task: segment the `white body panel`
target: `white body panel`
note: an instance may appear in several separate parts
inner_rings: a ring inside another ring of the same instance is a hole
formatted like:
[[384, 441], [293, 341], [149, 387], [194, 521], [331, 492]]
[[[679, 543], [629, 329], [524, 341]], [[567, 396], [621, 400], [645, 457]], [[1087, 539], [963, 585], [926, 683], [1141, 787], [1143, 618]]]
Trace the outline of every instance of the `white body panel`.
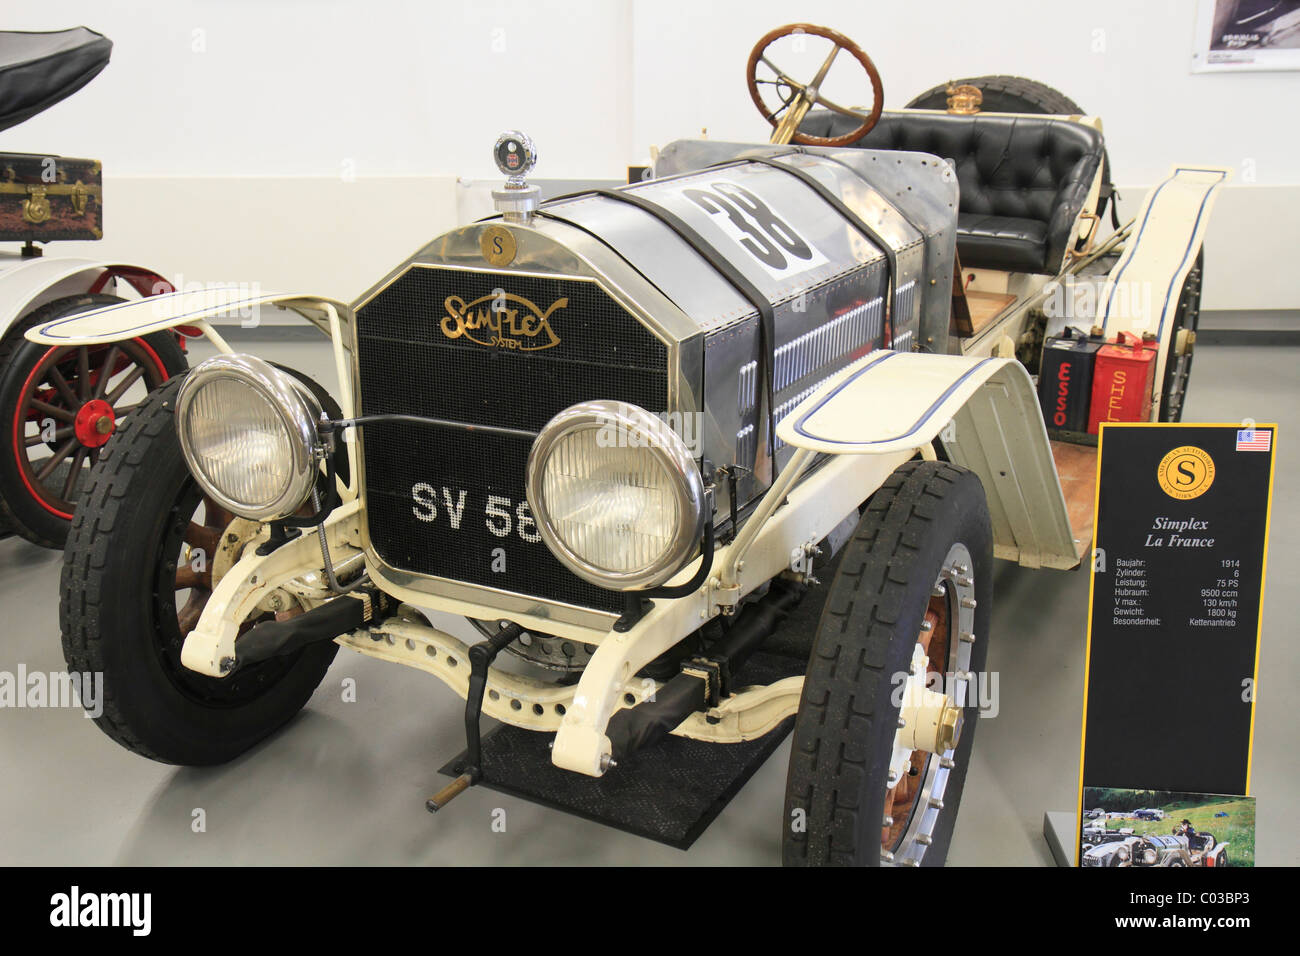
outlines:
[[264, 293], [249, 295], [246, 286], [227, 286], [188, 292], [175, 292], [113, 305], [46, 323], [29, 331], [27, 339], [49, 345], [89, 345], [106, 343], [184, 325], [203, 325], [214, 319], [253, 313], [265, 306], [300, 311], [319, 326], [331, 306], [341, 315], [351, 315], [347, 305], [332, 299], [298, 294]]
[[16, 257], [0, 259], [0, 336], [8, 331], [17, 320], [50, 301], [87, 292], [106, 269], [117, 267], [126, 267], [136, 270], [149, 271], [140, 266], [82, 258], [42, 256], [24, 259]]
[[1159, 409], [1165, 365], [1169, 356], [1174, 315], [1184, 280], [1195, 264], [1219, 187], [1230, 177], [1230, 170], [1222, 167], [1174, 166], [1170, 176], [1148, 194], [1139, 213], [1131, 240], [1103, 285], [1099, 301], [1098, 320], [1109, 340], [1125, 331], [1140, 335], [1153, 333], [1161, 344], [1155, 372], [1156, 393], [1153, 397], [1153, 409]]
[[988, 500], [998, 556], [1032, 567], [1071, 568], [1078, 563], [1082, 545], [1074, 538], [1034, 387], [1024, 367], [1013, 359], [883, 352], [863, 357], [812, 395], [777, 425], [777, 436], [786, 443], [815, 452], [846, 455], [883, 454], [914, 449], [939, 438], [952, 461], [978, 473]]

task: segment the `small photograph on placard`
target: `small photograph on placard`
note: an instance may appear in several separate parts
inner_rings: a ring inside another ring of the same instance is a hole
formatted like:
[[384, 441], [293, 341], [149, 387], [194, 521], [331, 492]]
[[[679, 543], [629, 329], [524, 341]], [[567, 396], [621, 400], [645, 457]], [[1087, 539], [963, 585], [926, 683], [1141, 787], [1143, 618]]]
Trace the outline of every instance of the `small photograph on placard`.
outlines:
[[1084, 792], [1079, 861], [1083, 867], [1203, 867], [1254, 866], [1255, 834], [1255, 801], [1254, 797], [1152, 790], [1087, 787]]

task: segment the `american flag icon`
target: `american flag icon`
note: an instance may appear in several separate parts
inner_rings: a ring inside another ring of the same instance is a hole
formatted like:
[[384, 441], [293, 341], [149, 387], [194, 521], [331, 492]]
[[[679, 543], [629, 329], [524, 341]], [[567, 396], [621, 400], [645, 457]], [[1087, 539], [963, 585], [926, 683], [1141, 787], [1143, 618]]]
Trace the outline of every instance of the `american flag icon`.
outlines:
[[1236, 451], [1256, 451], [1267, 452], [1271, 450], [1271, 443], [1272, 431], [1267, 429], [1242, 429], [1237, 431]]

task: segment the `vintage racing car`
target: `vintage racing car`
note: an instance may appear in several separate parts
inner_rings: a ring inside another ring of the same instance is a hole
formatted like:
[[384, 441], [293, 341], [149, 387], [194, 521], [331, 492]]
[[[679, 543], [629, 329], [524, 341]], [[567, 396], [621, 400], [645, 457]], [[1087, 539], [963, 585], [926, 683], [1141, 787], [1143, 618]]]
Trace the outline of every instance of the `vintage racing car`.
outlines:
[[1080, 865], [1087, 867], [1183, 867], [1200, 866], [1222, 868], [1230, 865], [1226, 843], [1219, 843], [1211, 832], [1202, 832], [1189, 836], [1177, 834], [1164, 835], [1130, 836], [1097, 842], [1090, 847], [1084, 845]]
[[[880, 79], [866, 53], [834, 31], [802, 24], [763, 37], [750, 60], [751, 89], [771, 84], [783, 103], [762, 109], [776, 129], [768, 145], [679, 140], [660, 151], [649, 181], [543, 201], [526, 179], [536, 153], [523, 133], [504, 133], [494, 151], [508, 182], [494, 194], [500, 214], [437, 237], [350, 304], [300, 292], [214, 299], [181, 294], [40, 324], [27, 337], [48, 347], [94, 347], [130, 334], [194, 326], [221, 352], [144, 401], [95, 467], [66, 548], [61, 619], [68, 668], [104, 672], [107, 704], [98, 725], [119, 744], [156, 760], [193, 765], [227, 762], [285, 723], [309, 698], [340, 647], [429, 672], [466, 699], [467, 750], [460, 775], [427, 802], [433, 811], [482, 778], [480, 717], [548, 736], [553, 767], [594, 778], [627, 771], [639, 752], [670, 734], [727, 747], [794, 725], [782, 833], [787, 864], [931, 865], [944, 860], [971, 757], [979, 677], [988, 654], [994, 555], [1029, 567], [1076, 568], [1090, 544], [1093, 451], [1085, 442], [1050, 441], [1031, 374], [1054, 328], [1084, 322], [1088, 336], [1134, 335], [1151, 390], [1128, 405], [1151, 417], [1169, 414], [1185, 379], [1186, 288], [1196, 272], [1209, 202], [1225, 172], [1180, 165], [1129, 226], [1093, 248], [1105, 161], [1099, 123], [1083, 115], [983, 114], [958, 90], [954, 111], [881, 111]], [[300, 373], [230, 349], [212, 320], [249, 307], [294, 310], [329, 335], [338, 379], [332, 393]], [[826, 102], [817, 78], [802, 85], [773, 65], [772, 43], [800, 33], [823, 38], [869, 72], [876, 106], [861, 111]], [[797, 673], [764, 682], [746, 680], [744, 666], [813, 591], [825, 609]], [[482, 639], [466, 643], [437, 624], [438, 614], [471, 619]], [[1055, 318], [1043, 305], [1070, 280], [1073, 292]], [[1123, 279], [1155, 288], [1154, 298], [1126, 294]], [[1087, 283], [1100, 295], [1083, 316]]]
[[[74, 257], [45, 257], [40, 244], [61, 240], [91, 240], [103, 237], [103, 202], [99, 162], [50, 155], [0, 152], [0, 242], [22, 244], [0, 252], [0, 537], [14, 532], [39, 545], [62, 548], [79, 495], [103, 448], [143, 396], [187, 367], [182, 338], [168, 330], [95, 345], [38, 345], [24, 340], [26, 330], [59, 317], [173, 290], [173, 285], [155, 271], [133, 264]], [[0, 131], [14, 126], [75, 92], [96, 76], [108, 62], [113, 44], [105, 37], [84, 27], [48, 33], [0, 32]]]

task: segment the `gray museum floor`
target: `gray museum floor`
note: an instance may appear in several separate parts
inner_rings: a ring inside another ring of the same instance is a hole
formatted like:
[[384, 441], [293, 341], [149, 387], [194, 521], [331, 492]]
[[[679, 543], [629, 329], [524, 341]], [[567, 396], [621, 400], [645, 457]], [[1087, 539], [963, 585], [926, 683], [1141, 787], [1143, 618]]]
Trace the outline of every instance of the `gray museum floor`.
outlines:
[[[78, 709], [5, 709], [0, 715], [0, 864], [777, 864], [780, 859], [780, 821], [789, 742], [782, 745], [687, 853], [483, 789], [471, 790], [435, 818], [424, 810], [424, 798], [445, 781], [435, 770], [463, 748], [462, 703], [429, 675], [342, 652], [305, 711], [284, 730], [228, 766], [199, 770], [164, 766], [130, 754], [106, 738]], [[995, 584], [994, 632], [988, 667], [999, 674], [1000, 713], [983, 719], [950, 856], [950, 864], [1051, 865], [1051, 856], [1041, 833], [1044, 810], [1073, 810], [1077, 777], [1088, 573], [1031, 571], [1001, 564]], [[1257, 859], [1260, 864], [1297, 865], [1300, 854], [1292, 819], [1300, 798], [1292, 677], [1300, 668], [1289, 590], [1299, 574], [1300, 512], [1291, 496], [1300, 455], [1300, 348], [1221, 346], [1199, 349], [1185, 420], [1224, 422], [1249, 418], [1280, 423], [1256, 725], [1253, 790], [1258, 799]], [[0, 671], [62, 669], [57, 613], [60, 555], [11, 539], [0, 542]], [[303, 369], [328, 385], [333, 379], [328, 348], [312, 341], [252, 344], [248, 350]], [[343, 701], [344, 678], [356, 679], [356, 702]], [[199, 809], [206, 829], [193, 832]]]

